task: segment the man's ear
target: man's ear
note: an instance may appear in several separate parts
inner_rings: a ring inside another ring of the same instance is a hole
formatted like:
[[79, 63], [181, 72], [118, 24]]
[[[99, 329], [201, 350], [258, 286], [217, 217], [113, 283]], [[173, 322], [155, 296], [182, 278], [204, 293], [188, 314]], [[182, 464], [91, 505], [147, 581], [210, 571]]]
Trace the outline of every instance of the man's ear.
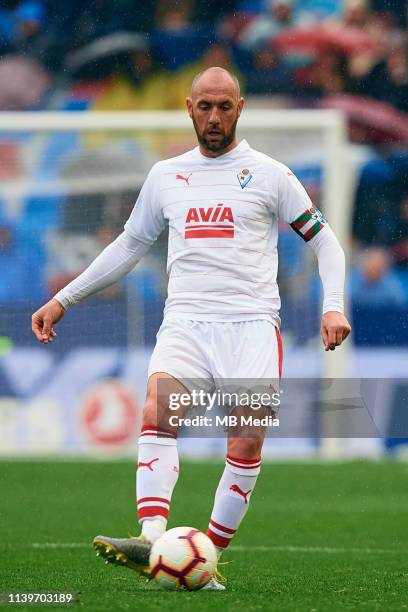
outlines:
[[190, 117], [191, 119], [193, 115], [193, 103], [191, 98], [189, 97], [187, 97], [186, 100], [186, 104], [188, 113]]
[[244, 99], [245, 98], [241, 97], [238, 102], [238, 118], [241, 114], [244, 106]]

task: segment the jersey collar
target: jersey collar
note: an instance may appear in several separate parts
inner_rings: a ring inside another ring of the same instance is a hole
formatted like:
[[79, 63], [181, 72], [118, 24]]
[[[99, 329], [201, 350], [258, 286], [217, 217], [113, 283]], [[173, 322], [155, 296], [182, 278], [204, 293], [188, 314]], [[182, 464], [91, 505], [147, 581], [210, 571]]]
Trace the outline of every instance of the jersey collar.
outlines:
[[245, 139], [242, 139], [239, 143], [235, 148], [224, 154], [214, 158], [208, 157], [204, 155], [200, 152], [199, 146], [195, 147], [195, 151], [200, 160], [204, 161], [210, 164], [214, 164], [234, 159], [240, 155], [245, 151], [249, 150], [249, 145]]

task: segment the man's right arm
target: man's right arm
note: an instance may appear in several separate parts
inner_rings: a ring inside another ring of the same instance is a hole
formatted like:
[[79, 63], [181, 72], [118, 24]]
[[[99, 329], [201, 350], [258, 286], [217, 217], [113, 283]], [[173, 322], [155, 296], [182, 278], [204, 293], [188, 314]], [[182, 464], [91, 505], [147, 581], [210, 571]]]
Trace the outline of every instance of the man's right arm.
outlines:
[[89, 266], [86, 270], [56, 294], [54, 297], [63, 307], [65, 311], [71, 306], [113, 284], [119, 280], [131, 270], [146, 253], [150, 249], [150, 244], [147, 244], [134, 237], [126, 231], [125, 231], [103, 250]]
[[164, 226], [164, 217], [160, 206], [159, 195], [158, 164], [156, 164], [150, 172], [142, 188], [134, 208], [125, 226], [125, 230], [118, 238], [105, 248], [86, 270], [54, 296], [55, 297], [34, 313], [32, 317], [32, 331], [39, 341], [46, 344], [51, 341], [56, 334], [52, 326], [59, 321], [69, 307], [89, 296], [111, 285], [128, 273], [145, 254], [161, 232]]
[[113, 284], [119, 280], [133, 268], [149, 249], [150, 245], [134, 237], [125, 230], [119, 237], [106, 247], [84, 271], [55, 295], [56, 296], [32, 315], [32, 330], [38, 340], [46, 344], [56, 335], [52, 326], [61, 319], [69, 307]]

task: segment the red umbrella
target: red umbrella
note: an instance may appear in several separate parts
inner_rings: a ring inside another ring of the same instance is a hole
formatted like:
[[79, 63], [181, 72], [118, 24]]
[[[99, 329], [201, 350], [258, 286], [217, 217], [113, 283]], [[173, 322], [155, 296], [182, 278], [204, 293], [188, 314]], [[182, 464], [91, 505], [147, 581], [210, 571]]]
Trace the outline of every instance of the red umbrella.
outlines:
[[358, 28], [353, 27], [333, 26], [318, 26], [314, 25], [313, 27], [299, 27], [286, 30], [273, 39], [273, 47], [280, 52], [310, 52], [317, 53], [329, 47], [340, 52], [347, 54], [375, 50], [376, 44], [370, 35]]
[[323, 108], [337, 109], [344, 112], [349, 120], [352, 134], [358, 134], [358, 140], [375, 144], [408, 142], [408, 116], [398, 111], [390, 104], [359, 96], [347, 95], [334, 95], [323, 99], [319, 105]]

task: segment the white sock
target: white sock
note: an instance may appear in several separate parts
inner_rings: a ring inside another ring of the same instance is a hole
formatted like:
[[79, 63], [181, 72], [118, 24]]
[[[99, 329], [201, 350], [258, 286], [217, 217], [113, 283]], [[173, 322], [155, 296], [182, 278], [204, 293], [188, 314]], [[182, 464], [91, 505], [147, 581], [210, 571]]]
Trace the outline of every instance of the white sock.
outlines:
[[229, 545], [248, 509], [250, 496], [253, 492], [260, 469], [261, 461], [260, 457], [250, 460], [239, 459], [227, 455], [225, 468], [216, 492], [213, 509], [207, 533], [217, 548], [218, 559], [225, 548]]
[[219, 560], [222, 554], [225, 549], [218, 546], [215, 546], [216, 551], [217, 555], [217, 559]]
[[142, 526], [142, 534], [152, 542], [162, 535], [166, 529], [172, 493], [178, 478], [179, 466], [177, 442], [175, 437], [165, 432], [161, 432], [156, 428], [144, 426], [139, 439], [138, 466], [136, 484], [138, 519]]
[[142, 535], [152, 544], [163, 535], [166, 530], [167, 522], [163, 517], [153, 519], [144, 519], [142, 522]]

